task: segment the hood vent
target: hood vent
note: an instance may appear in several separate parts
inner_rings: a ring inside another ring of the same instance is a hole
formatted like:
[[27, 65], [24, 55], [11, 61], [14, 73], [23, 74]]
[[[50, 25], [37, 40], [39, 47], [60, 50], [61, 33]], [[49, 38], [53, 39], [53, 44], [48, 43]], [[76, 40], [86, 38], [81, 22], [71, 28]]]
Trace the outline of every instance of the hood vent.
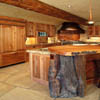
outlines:
[[64, 22], [61, 27], [58, 31], [58, 34], [66, 33], [65, 34], [69, 33], [76, 34], [80, 34], [85, 33], [85, 30], [81, 28], [81, 27], [78, 23], [72, 22]]

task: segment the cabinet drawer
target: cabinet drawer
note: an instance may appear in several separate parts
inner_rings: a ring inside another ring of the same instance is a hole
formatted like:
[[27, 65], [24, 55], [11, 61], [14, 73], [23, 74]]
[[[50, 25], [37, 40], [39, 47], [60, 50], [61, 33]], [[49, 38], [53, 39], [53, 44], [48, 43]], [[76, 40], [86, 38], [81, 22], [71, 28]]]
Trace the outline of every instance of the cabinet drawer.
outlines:
[[13, 52], [0, 54], [0, 60], [1, 58], [0, 67], [2, 66], [6, 66], [11, 64], [15, 64], [20, 62], [24, 62], [25, 60], [25, 51], [20, 51], [16, 52]]

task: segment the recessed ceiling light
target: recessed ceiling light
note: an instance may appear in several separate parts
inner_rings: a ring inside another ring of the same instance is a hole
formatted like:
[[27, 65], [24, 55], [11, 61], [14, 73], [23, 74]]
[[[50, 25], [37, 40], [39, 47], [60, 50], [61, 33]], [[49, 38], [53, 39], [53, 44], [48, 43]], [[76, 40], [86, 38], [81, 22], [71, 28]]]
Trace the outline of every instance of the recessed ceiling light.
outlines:
[[73, 7], [69, 4], [66, 6], [69, 8]]

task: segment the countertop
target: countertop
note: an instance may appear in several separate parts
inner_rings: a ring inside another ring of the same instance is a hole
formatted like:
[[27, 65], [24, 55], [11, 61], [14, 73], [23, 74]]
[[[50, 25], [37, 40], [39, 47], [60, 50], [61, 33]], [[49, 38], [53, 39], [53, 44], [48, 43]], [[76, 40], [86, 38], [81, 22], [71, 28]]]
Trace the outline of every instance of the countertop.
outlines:
[[80, 44], [78, 45], [67, 45], [61, 46], [49, 47], [48, 50], [52, 53], [54, 53], [67, 56], [78, 55], [89, 54], [93, 54], [100, 53], [100, 45], [90, 45], [86, 44], [82, 45], [84, 44]]
[[50, 55], [50, 51], [48, 51], [48, 48], [39, 48], [41, 49], [30, 50], [26, 50], [26, 52], [30, 53], [39, 54], [46, 54]]
[[54, 45], [59, 44], [60, 46], [61, 42], [57, 42], [55, 43], [42, 43], [38, 44], [26, 45], [27, 46], [34, 46], [32, 47], [37, 46], [43, 46]]

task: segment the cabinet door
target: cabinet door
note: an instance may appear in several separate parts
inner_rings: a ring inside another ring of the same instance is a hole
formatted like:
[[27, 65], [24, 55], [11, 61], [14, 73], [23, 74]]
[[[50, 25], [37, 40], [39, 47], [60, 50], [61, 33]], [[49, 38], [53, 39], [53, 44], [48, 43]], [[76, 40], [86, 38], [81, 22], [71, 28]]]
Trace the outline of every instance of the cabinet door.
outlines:
[[13, 42], [14, 40], [14, 49], [15, 51], [24, 50], [25, 48], [25, 27], [17, 26], [12, 26], [13, 34], [14, 36], [13, 40], [14, 38]]
[[94, 26], [89, 26], [88, 29], [88, 35], [92, 36], [93, 34], [94, 36], [94, 30], [95, 32], [94, 28], [95, 30]]
[[32, 22], [27, 22], [26, 29], [27, 33], [26, 31], [26, 36], [29, 37], [34, 37], [35, 35], [35, 24]]
[[50, 34], [50, 25], [47, 24], [46, 27], [46, 31], [48, 35], [49, 38]]
[[45, 25], [41, 23], [36, 23], [36, 30], [39, 31], [45, 31]]
[[34, 54], [33, 56], [32, 54], [32, 59], [33, 63], [32, 61], [33, 65], [32, 63], [33, 70], [32, 74], [33, 72], [33, 77], [38, 78], [40, 78], [40, 55], [38, 54]]
[[40, 81], [44, 80], [42, 81], [47, 81], [48, 79], [48, 71], [49, 67], [50, 57], [49, 55], [41, 54], [33, 54], [32, 57], [32, 68], [33, 66], [32, 70], [33, 68], [31, 75], [32, 73], [32, 77], [35, 78], [42, 80]]
[[40, 79], [47, 81], [48, 81], [48, 71], [49, 67], [50, 63], [49, 65], [50, 61], [50, 55], [47, 55], [43, 54], [42, 56], [41, 54], [40, 61]]
[[95, 35], [100, 36], [100, 26], [95, 26]]
[[98, 26], [89, 26], [88, 28], [88, 32], [89, 36], [100, 36], [100, 26], [96, 25]]
[[54, 25], [50, 25], [50, 30], [49, 37], [54, 37], [56, 34], [56, 29]]
[[14, 50], [14, 45], [13, 42], [14, 44], [13, 39], [14, 38], [13, 33], [12, 26], [6, 25], [0, 25], [0, 52], [2, 53], [9, 52]]
[[0, 25], [0, 52], [3, 53], [7, 52], [11, 52], [19, 50], [24, 50], [25, 48], [25, 27], [17, 26], [2, 25]]
[[2, 29], [2, 25], [0, 25], [0, 53], [4, 52], [3, 51], [3, 34]]

